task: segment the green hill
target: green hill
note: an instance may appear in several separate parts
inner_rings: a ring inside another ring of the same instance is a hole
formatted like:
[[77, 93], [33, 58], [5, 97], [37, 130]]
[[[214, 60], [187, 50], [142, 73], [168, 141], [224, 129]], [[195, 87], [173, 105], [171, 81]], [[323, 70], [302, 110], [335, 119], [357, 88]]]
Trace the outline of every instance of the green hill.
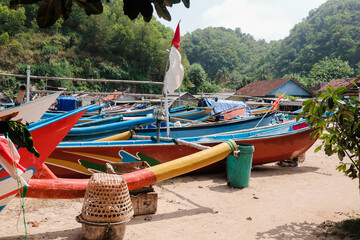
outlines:
[[[37, 26], [35, 18], [39, 7], [35, 4], [25, 5], [15, 11], [8, 8], [9, 0], [0, 2], [0, 71], [25, 74], [26, 65], [31, 65], [32, 75], [66, 77], [120, 79], [163, 81], [165, 66], [168, 58], [165, 50], [170, 48], [173, 30], [165, 27], [153, 17], [150, 23], [144, 22], [141, 15], [132, 22], [123, 12], [123, 2], [119, 0], [104, 3], [104, 10], [102, 14], [88, 17], [78, 6], [74, 5], [68, 21], [58, 20], [55, 25], [47, 29], [41, 29]], [[295, 25], [286, 38], [268, 43], [263, 40], [256, 40], [250, 35], [242, 32], [240, 28], [233, 30], [220, 27], [214, 28], [198, 29], [183, 36], [181, 46], [182, 62], [186, 71], [193, 64], [197, 63], [191, 70], [193, 76], [187, 78], [183, 85], [184, 91], [195, 87], [203, 90], [207, 87], [196, 86], [196, 82], [206, 83], [208, 89], [231, 88], [239, 88], [251, 81], [288, 76], [295, 76], [301, 82], [309, 86], [325, 78], [314, 78], [317, 73], [325, 75], [328, 73], [320, 73], [324, 65], [336, 71], [336, 67], [343, 66], [347, 69], [339, 74], [330, 74], [325, 81], [332, 77], [352, 77], [360, 74], [360, 0], [329, 0], [318, 8], [310, 11], [303, 21]], [[160, 93], [162, 88], [151, 86], [137, 86], [111, 83], [107, 84], [55, 81], [46, 82], [40, 80], [36, 83], [38, 88], [43, 89], [45, 84], [65, 87], [72, 90], [99, 91], [116, 89], [130, 89], [135, 92]], [[195, 76], [201, 76], [202, 79], [189, 80]]]

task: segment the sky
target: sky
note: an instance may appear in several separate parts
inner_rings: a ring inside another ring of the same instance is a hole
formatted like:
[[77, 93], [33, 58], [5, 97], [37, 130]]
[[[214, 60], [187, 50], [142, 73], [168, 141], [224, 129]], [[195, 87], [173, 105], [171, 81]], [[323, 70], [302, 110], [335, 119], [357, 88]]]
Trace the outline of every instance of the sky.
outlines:
[[[173, 19], [169, 22], [163, 19], [159, 21], [166, 26], [175, 29], [181, 18], [180, 29], [181, 35], [191, 32], [199, 28], [203, 29], [207, 27], [222, 27], [234, 29], [239, 27], [242, 33], [247, 33], [252, 35], [257, 40], [264, 39], [268, 42], [272, 40], [279, 40], [284, 38], [289, 35], [291, 29], [298, 23], [307, 17], [310, 10], [317, 8], [327, 0], [190, 0], [190, 8], [186, 8], [182, 3], [176, 4], [168, 9]], [[157, 17], [156, 13], [153, 14]]]

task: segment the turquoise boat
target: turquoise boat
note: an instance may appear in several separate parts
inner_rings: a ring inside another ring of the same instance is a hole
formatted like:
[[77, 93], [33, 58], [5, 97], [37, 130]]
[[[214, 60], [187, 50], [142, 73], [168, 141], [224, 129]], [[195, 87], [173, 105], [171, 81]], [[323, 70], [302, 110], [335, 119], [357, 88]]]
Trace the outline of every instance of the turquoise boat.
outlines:
[[[275, 113], [265, 115], [259, 115], [251, 117], [231, 120], [215, 122], [207, 123], [200, 123], [189, 126], [185, 125], [181, 127], [170, 127], [170, 134], [172, 138], [181, 138], [197, 136], [209, 135], [227, 132], [254, 128], [255, 127], [261, 127], [269, 125], [271, 122]], [[135, 131], [137, 135], [146, 136], [157, 136], [158, 129], [154, 128], [142, 129], [136, 127]], [[162, 127], [160, 130], [160, 137], [166, 137], [167, 135], [166, 128]]]
[[[153, 137], [153, 140], [130, 140], [122, 141], [88, 142], [62, 142], [58, 146], [47, 160], [46, 164], [56, 176], [60, 177], [75, 178], [87, 178], [94, 172], [105, 171], [107, 162], [111, 163], [116, 162], [146, 161], [151, 165], [167, 162], [200, 151], [200, 150], [190, 145], [183, 145], [178, 143], [177, 139], [169, 138], [162, 141], [158, 142]], [[259, 128], [246, 130], [230, 134], [201, 136], [179, 139], [186, 142], [199, 144], [210, 147], [227, 140], [233, 140], [238, 144], [246, 143], [254, 145], [255, 150], [253, 156], [253, 165], [262, 164], [297, 158], [311, 147], [316, 140], [310, 137], [311, 130], [304, 120], [299, 122], [291, 121], [286, 123]], [[225, 161], [221, 161], [222, 168], [213, 165], [212, 170], [224, 169], [223, 165]]]

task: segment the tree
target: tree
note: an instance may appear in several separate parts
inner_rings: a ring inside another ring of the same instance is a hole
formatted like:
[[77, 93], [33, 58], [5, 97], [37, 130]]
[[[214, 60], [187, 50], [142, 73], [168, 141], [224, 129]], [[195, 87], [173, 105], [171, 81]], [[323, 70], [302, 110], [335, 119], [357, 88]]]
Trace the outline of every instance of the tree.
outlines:
[[[29, 1], [25, 0], [10, 0], [10, 9], [16, 9], [19, 4], [32, 4], [41, 2], [37, 15], [37, 23], [39, 27], [46, 28], [55, 24], [61, 17], [66, 21], [70, 16], [72, 9], [73, 2], [85, 10], [86, 15], [99, 14], [103, 13], [103, 6], [100, 0], [33, 0]], [[171, 16], [166, 7], [172, 7], [172, 5], [180, 2], [180, 0], [123, 0], [123, 6], [124, 14], [128, 16], [132, 20], [136, 19], [140, 12], [147, 23], [152, 19], [153, 9], [153, 4], [159, 17], [171, 21]], [[190, 5], [190, 0], [181, 0], [188, 9]]]
[[348, 65], [348, 62], [344, 62], [339, 58], [328, 59], [330, 58], [326, 57], [315, 64], [314, 65], [309, 74], [309, 86], [313, 86], [320, 82], [329, 82], [334, 79], [343, 78], [347, 78], [353, 75], [354, 74], [354, 70]]
[[186, 78], [188, 82], [189, 80], [195, 87], [195, 92], [193, 93], [197, 93], [198, 90], [202, 88], [207, 78], [207, 74], [199, 63], [193, 63], [189, 68], [186, 74]]
[[[320, 90], [315, 99], [311, 99], [303, 102], [303, 111], [297, 116], [297, 120], [301, 117], [305, 117], [313, 130], [312, 137], [318, 137], [322, 141], [321, 145], [316, 148], [315, 152], [319, 151], [323, 147], [327, 156], [335, 154], [339, 157], [340, 163], [337, 168], [338, 170], [343, 172], [352, 179], [359, 178], [359, 186], [360, 189], [360, 180], [359, 176], [360, 168], [359, 155], [360, 157], [360, 101], [354, 97], [352, 97], [345, 101], [342, 95], [346, 90], [345, 86], [335, 89], [329, 86], [323, 94]], [[350, 161], [350, 162], [343, 161], [346, 155]]]
[[220, 85], [227, 86], [229, 83], [231, 78], [229, 70], [227, 67], [223, 67], [219, 69], [218, 70], [215, 77], [215, 82]]
[[271, 77], [269, 73], [267, 68], [263, 67], [262, 67], [258, 69], [256, 76], [256, 80], [266, 80], [271, 79]]
[[22, 8], [17, 11], [13, 11], [9, 10], [5, 5], [4, 7], [2, 3], [0, 3], [0, 23], [1, 21], [0, 28], [0, 35], [7, 32], [10, 36], [11, 35], [18, 31], [22, 29], [26, 18], [24, 9]]
[[0, 80], [0, 87], [1, 91], [11, 102], [15, 102], [16, 96], [17, 93], [20, 85], [20, 82], [15, 80], [17, 79], [10, 77], [8, 77]]

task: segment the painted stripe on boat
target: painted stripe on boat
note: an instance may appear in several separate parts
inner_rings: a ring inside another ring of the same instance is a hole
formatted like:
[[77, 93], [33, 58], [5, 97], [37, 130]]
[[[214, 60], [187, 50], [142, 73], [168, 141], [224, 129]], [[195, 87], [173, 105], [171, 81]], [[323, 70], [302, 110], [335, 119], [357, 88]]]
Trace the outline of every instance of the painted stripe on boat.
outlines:
[[155, 174], [157, 182], [187, 173], [211, 164], [214, 163], [220, 159], [224, 159], [231, 153], [237, 149], [237, 144], [232, 140], [228, 141], [220, 144], [208, 149], [195, 153], [191, 155], [182, 157], [177, 159], [148, 168], [147, 170], [152, 172]]

